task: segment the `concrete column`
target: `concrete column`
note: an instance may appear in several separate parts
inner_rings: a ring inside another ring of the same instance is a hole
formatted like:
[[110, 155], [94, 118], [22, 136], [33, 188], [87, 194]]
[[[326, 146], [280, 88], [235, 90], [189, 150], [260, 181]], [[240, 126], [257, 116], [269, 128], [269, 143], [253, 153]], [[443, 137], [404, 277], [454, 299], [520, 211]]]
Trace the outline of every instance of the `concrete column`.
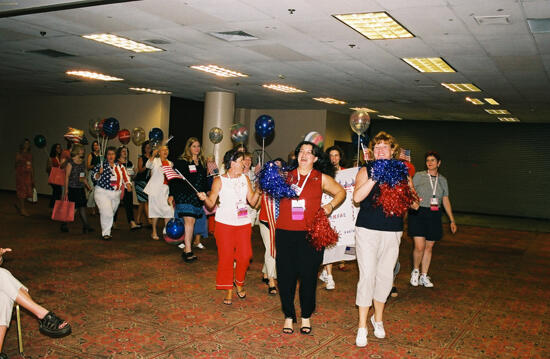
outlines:
[[[205, 95], [204, 110], [203, 135], [202, 142], [204, 156], [214, 154], [217, 163], [221, 173], [223, 173], [223, 157], [226, 151], [233, 147], [231, 139], [230, 128], [233, 123], [235, 108], [235, 94], [227, 92], [207, 92]], [[223, 140], [219, 143], [215, 145], [209, 140], [209, 130], [214, 127], [218, 127], [222, 129], [223, 133]]]

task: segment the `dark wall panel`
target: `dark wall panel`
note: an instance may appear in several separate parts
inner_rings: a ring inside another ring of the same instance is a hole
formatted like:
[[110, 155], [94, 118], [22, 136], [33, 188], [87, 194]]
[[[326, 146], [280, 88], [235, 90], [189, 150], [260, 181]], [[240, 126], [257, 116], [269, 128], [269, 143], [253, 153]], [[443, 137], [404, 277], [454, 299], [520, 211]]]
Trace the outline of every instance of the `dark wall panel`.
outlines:
[[204, 102], [185, 99], [175, 97], [171, 97], [170, 104], [169, 133], [175, 138], [169, 143], [170, 153], [170, 159], [174, 159], [180, 156], [184, 151], [186, 141], [190, 137], [195, 137], [202, 141]]
[[550, 219], [550, 124], [494, 123], [435, 122], [427, 121], [385, 121], [375, 120], [368, 131], [372, 137], [379, 131], [384, 130], [395, 136], [401, 146], [411, 150], [413, 163], [418, 170], [425, 170], [424, 155], [428, 150], [436, 150], [442, 157], [442, 165], [440, 171], [449, 181], [451, 203], [456, 211]]

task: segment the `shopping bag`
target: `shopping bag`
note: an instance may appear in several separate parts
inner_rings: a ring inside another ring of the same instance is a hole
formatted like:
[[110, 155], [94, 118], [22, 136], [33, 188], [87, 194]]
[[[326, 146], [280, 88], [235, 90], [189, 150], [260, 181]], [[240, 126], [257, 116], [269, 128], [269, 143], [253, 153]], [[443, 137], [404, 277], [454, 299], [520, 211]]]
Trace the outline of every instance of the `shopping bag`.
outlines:
[[48, 181], [49, 184], [53, 184], [61, 186], [65, 186], [65, 170], [58, 167], [52, 167], [50, 173]]
[[75, 203], [67, 200], [56, 200], [54, 206], [51, 219], [56, 221], [67, 222], [74, 222], [74, 217]]

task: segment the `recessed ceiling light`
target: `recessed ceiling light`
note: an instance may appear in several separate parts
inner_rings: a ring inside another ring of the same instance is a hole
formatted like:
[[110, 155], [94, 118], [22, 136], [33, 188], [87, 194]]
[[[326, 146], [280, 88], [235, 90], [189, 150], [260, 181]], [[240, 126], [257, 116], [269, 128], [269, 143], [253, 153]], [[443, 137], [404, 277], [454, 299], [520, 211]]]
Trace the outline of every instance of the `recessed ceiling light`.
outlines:
[[94, 72], [87, 71], [83, 71], [74, 70], [70, 71], [67, 71], [66, 74], [68, 75], [81, 77], [91, 79], [106, 81], [123, 81], [123, 79], [121, 78], [111, 76]]
[[543, 18], [541, 19], [527, 19], [528, 24], [530, 29], [532, 33], [550, 33], [550, 18]]
[[141, 43], [125, 38], [110, 34], [92, 34], [88, 35], [84, 35], [81, 37], [103, 43], [120, 48], [121, 48], [138, 53], [145, 53], [154, 52], [165, 51], [165, 50], [152, 46]]
[[480, 92], [481, 90], [473, 84], [463, 83], [442, 83], [440, 84], [453, 92]]
[[493, 16], [474, 16], [474, 20], [480, 25], [506, 25], [510, 24], [510, 15], [495, 15]]
[[278, 84], [266, 84], [262, 85], [262, 87], [270, 89], [276, 91], [287, 93], [305, 93], [306, 91], [289, 86]]
[[492, 98], [484, 98], [484, 99], [488, 104], [493, 105], [499, 105], [499, 103], [495, 100]]
[[218, 66], [216, 65], [210, 64], [208, 65], [196, 65], [190, 66], [190, 68], [201, 71], [213, 74], [220, 77], [248, 77], [248, 75], [246, 74], [235, 71]]
[[401, 59], [420, 72], [441, 73], [441, 72], [445, 73], [456, 72], [453, 68], [440, 57], [434, 57], [430, 58], [403, 58]]
[[502, 122], [519, 122], [521, 121], [517, 118], [511, 117], [498, 117], [498, 119]]
[[384, 119], [388, 119], [401, 120], [402, 118], [396, 116], [390, 115], [377, 115], [377, 117], [384, 118]]
[[373, 12], [369, 13], [360, 13], [350, 14], [332, 15], [337, 19], [349, 26], [364, 36], [371, 40], [397, 39], [404, 38], [412, 38], [415, 36], [407, 30], [386, 12]]
[[508, 115], [511, 113], [507, 110], [503, 109], [485, 109], [486, 112], [490, 114], [501, 115]]
[[167, 91], [153, 89], [145, 88], [140, 88], [130, 87], [129, 89], [133, 91], [145, 92], [147, 93], [160, 94], [162, 95], [167, 94], [171, 94], [171, 92]]
[[327, 97], [323, 98], [312, 98], [317, 101], [322, 102], [329, 104], [334, 104], [343, 105], [347, 103], [347, 102], [340, 100], [339, 100], [332, 98]]
[[376, 110], [364, 107], [354, 107], [349, 109], [356, 111], [363, 111], [369, 113], [375, 113], [379, 112], [377, 111]]
[[476, 98], [474, 98], [466, 97], [465, 100], [475, 105], [483, 105], [484, 103], [484, 102]]

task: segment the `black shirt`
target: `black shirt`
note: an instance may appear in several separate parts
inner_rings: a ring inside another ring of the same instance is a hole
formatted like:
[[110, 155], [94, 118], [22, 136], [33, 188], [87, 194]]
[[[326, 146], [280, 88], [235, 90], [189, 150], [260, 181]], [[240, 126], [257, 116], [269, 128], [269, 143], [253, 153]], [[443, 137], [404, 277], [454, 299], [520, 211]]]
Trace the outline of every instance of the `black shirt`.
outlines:
[[[197, 166], [193, 161], [188, 161], [181, 159], [175, 161], [174, 166], [199, 192], [208, 192], [206, 170], [200, 161]], [[170, 191], [170, 195], [173, 196], [176, 204], [190, 204], [196, 207], [202, 207], [203, 203], [198, 198], [195, 191], [193, 189], [185, 180], [174, 179], [169, 182]], [[195, 172], [191, 172], [189, 167], [193, 165], [195, 166]]]

